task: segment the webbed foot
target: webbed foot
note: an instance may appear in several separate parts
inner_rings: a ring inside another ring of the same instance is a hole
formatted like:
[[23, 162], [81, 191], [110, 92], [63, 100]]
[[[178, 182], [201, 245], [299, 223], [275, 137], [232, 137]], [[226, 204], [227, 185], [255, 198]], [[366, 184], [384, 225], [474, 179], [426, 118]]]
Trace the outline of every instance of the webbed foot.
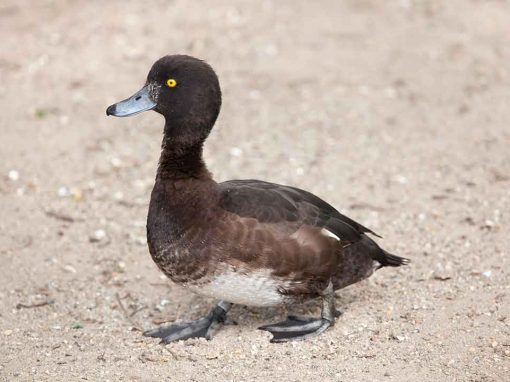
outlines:
[[343, 314], [335, 309], [334, 300], [334, 291], [332, 282], [330, 281], [327, 287], [322, 294], [322, 307], [321, 318], [312, 318], [297, 316], [288, 316], [287, 320], [274, 324], [266, 325], [258, 328], [269, 332], [274, 336], [271, 340], [272, 343], [284, 342], [296, 340], [304, 340], [311, 337], [318, 336], [330, 327], [334, 325], [335, 318]]
[[210, 341], [221, 325], [234, 322], [227, 319], [227, 313], [232, 304], [220, 301], [216, 307], [205, 317], [196, 320], [169, 325], [150, 330], [144, 332], [143, 335], [149, 337], [161, 338], [161, 343], [167, 344], [171, 342], [193, 338], [203, 337]]
[[287, 320], [274, 324], [267, 325], [259, 327], [259, 329], [269, 331], [273, 336], [270, 342], [274, 343], [298, 340], [302, 340], [319, 335], [331, 326], [332, 322], [324, 318], [305, 318], [294, 316], [288, 316]]

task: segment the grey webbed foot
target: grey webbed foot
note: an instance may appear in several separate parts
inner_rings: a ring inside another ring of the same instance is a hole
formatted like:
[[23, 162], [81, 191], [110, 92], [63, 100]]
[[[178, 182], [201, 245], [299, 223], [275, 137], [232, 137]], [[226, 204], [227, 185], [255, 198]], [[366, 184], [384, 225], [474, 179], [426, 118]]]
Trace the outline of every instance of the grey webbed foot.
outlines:
[[318, 336], [330, 327], [334, 325], [335, 318], [343, 314], [335, 309], [333, 284], [330, 280], [327, 287], [322, 294], [322, 307], [321, 318], [312, 318], [297, 316], [288, 316], [287, 320], [274, 324], [266, 325], [258, 328], [261, 330], [269, 331], [273, 336], [271, 340], [272, 343], [284, 342], [296, 340], [304, 340], [311, 337]]
[[171, 342], [193, 338], [202, 337], [210, 341], [221, 325], [225, 324], [234, 323], [232, 320], [227, 319], [227, 313], [232, 304], [221, 301], [207, 316], [197, 320], [179, 323], [150, 330], [144, 332], [143, 335], [149, 337], [161, 338], [161, 343], [167, 344]]
[[331, 326], [332, 322], [324, 318], [305, 318], [293, 316], [288, 316], [287, 320], [274, 324], [267, 325], [259, 327], [259, 329], [268, 331], [274, 336], [271, 340], [272, 343], [283, 342], [297, 340], [303, 340], [320, 334]]

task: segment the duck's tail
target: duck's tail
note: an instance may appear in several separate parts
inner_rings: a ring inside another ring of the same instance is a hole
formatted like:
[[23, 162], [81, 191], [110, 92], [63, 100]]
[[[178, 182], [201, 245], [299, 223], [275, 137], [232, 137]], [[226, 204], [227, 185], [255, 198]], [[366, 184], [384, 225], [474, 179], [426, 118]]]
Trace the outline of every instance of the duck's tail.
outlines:
[[376, 261], [379, 265], [377, 269], [384, 267], [396, 267], [405, 265], [409, 264], [410, 260], [402, 257], [391, 254], [380, 247], [376, 242], [366, 235], [362, 235], [362, 237], [360, 241], [352, 245], [353, 249], [358, 253], [360, 252], [368, 254], [368, 255], [372, 260]]
[[400, 257], [389, 253], [381, 248], [380, 247], [380, 251], [373, 257], [380, 265], [381, 266], [379, 268], [387, 266], [396, 267], [409, 264], [410, 260], [406, 258]]

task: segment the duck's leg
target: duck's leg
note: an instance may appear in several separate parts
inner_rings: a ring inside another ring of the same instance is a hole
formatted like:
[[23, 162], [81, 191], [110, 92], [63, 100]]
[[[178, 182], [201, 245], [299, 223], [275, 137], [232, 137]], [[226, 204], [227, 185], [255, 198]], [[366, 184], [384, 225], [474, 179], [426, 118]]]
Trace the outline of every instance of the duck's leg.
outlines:
[[339, 312], [335, 311], [333, 283], [330, 281], [322, 296], [323, 300], [321, 318], [311, 318], [292, 316], [288, 316], [287, 320], [274, 324], [266, 325], [258, 328], [269, 332], [274, 335], [270, 342], [284, 342], [296, 340], [302, 340], [319, 335], [334, 324], [335, 319]]
[[143, 336], [161, 338], [161, 343], [168, 343], [180, 340], [185, 340], [190, 338], [203, 337], [210, 340], [222, 324], [227, 323], [227, 313], [233, 304], [221, 300], [212, 311], [205, 317], [194, 321], [184, 322], [167, 326], [164, 326], [143, 332]]

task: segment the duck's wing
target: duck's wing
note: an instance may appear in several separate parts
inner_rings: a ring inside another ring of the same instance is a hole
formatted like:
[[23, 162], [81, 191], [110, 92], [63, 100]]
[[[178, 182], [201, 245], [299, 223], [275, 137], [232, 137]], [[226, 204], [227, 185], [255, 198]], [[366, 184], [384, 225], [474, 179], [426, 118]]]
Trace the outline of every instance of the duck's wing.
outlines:
[[308, 192], [297, 188], [256, 180], [232, 180], [220, 184], [221, 195], [220, 205], [223, 209], [243, 217], [255, 218], [262, 223], [293, 223], [299, 226], [304, 224], [323, 228], [336, 236], [343, 242], [347, 244], [359, 241], [363, 233], [370, 233], [378, 236], [374, 232], [344, 215], [340, 213], [332, 206], [318, 197]]

